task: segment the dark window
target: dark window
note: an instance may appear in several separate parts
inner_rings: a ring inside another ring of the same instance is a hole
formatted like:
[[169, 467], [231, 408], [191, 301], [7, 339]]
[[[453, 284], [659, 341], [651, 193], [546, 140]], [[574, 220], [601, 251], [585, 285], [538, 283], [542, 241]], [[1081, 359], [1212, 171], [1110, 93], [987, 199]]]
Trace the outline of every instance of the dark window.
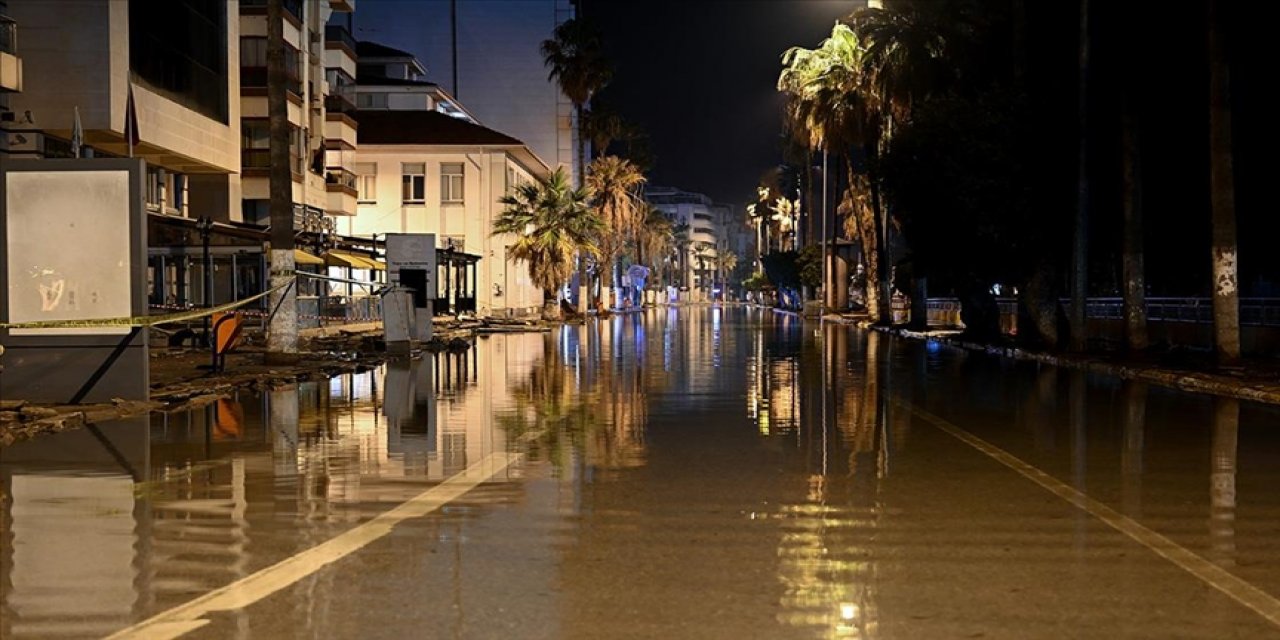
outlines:
[[129, 2], [130, 65], [135, 80], [163, 96], [222, 123], [228, 123], [227, 17], [227, 2], [223, 0], [166, 0], [162, 2]]

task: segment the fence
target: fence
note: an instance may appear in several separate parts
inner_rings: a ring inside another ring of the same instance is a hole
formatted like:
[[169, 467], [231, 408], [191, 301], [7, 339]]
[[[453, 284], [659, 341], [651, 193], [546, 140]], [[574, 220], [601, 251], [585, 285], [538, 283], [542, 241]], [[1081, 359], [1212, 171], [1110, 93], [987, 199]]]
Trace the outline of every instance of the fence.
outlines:
[[[1146, 301], [1148, 321], [1209, 324], [1213, 321], [1212, 302], [1211, 298], [1185, 297], [1148, 297]], [[1240, 324], [1247, 326], [1280, 327], [1280, 298], [1252, 298], [1240, 298]], [[933, 326], [961, 327], [960, 314], [961, 302], [956, 298], [930, 298], [928, 302], [929, 324]], [[1086, 305], [1087, 318], [1123, 320], [1123, 299], [1111, 297], [1088, 298]], [[998, 298], [997, 303], [1002, 318], [1017, 318], [1017, 300], [1012, 298]], [[1069, 304], [1069, 300], [1063, 298], [1060, 303], [1065, 307]]]

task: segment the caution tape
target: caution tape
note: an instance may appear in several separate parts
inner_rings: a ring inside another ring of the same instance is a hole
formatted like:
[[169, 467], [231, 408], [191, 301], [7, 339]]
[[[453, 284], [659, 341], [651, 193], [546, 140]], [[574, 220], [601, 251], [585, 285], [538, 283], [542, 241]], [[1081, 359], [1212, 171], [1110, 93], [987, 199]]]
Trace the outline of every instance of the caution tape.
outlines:
[[137, 316], [87, 320], [54, 320], [17, 323], [0, 323], [0, 329], [80, 328], [111, 327], [143, 327], [188, 321], [233, 310], [266, 297], [293, 284], [288, 283], [264, 292], [233, 302], [210, 308], [206, 308], [185, 312], [159, 315]]

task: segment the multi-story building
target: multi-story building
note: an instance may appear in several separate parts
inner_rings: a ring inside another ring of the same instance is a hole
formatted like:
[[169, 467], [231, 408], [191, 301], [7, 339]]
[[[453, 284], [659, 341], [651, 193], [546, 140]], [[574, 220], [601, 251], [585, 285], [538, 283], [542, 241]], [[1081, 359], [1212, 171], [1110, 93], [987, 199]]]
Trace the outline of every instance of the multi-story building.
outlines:
[[[152, 302], [230, 300], [240, 266], [261, 269], [261, 243], [243, 242], [230, 223], [240, 218], [240, 171], [239, 32], [235, 2], [144, 2], [140, 0], [9, 0], [0, 48], [13, 49], [20, 31], [23, 57], [20, 69], [10, 53], [0, 53], [0, 84], [13, 89], [11, 81], [20, 80], [21, 93], [8, 94], [9, 111], [2, 124], [9, 156], [23, 158], [72, 158], [72, 133], [78, 112], [82, 130], [81, 157], [137, 157], [147, 161], [145, 204], [150, 216]], [[206, 288], [196, 218], [212, 219], [212, 243], [219, 262], [231, 262], [209, 292]], [[235, 256], [243, 252], [253, 254], [237, 265]]]
[[[576, 16], [575, 0], [454, 0], [450, 2], [426, 2], [366, 3], [357, 16], [360, 23], [379, 26], [378, 40], [417, 55], [435, 79], [451, 95], [464, 102], [477, 121], [525, 142], [531, 150], [553, 167], [563, 167], [577, 176], [575, 117], [573, 106], [549, 77], [540, 52], [541, 43], [552, 36], [556, 26]], [[407, 25], [400, 29], [387, 25]]]
[[[326, 231], [331, 225], [329, 217], [354, 215], [351, 180], [342, 173], [342, 151], [355, 151], [355, 127], [339, 116], [331, 124], [326, 115], [326, 98], [331, 94], [330, 77], [340, 94], [356, 63], [350, 37], [342, 38], [342, 23], [325, 28], [333, 12], [349, 12], [354, 8], [351, 0], [284, 0], [284, 36], [286, 47], [288, 118], [291, 128], [291, 166], [294, 182], [292, 192], [296, 225], [303, 231]], [[266, 225], [269, 221], [270, 171], [270, 143], [267, 92], [267, 0], [239, 0], [240, 115], [243, 145], [241, 156], [244, 221]], [[333, 196], [331, 200], [327, 174], [332, 173]], [[326, 43], [326, 34], [334, 36], [334, 43]], [[341, 100], [331, 101], [341, 111]], [[333, 146], [338, 153], [326, 153]]]
[[[14, 117], [9, 107], [9, 94], [20, 92], [22, 88], [22, 60], [18, 53], [17, 22], [7, 15], [7, 2], [0, 0], [0, 121], [7, 123], [13, 121]], [[7, 149], [7, 135], [0, 135], [0, 153]]]
[[665, 213], [669, 219], [676, 225], [680, 241], [679, 264], [681, 287], [687, 290], [692, 300], [704, 300], [709, 298], [715, 288], [719, 248], [716, 205], [704, 194], [688, 192], [668, 187], [650, 186], [645, 189], [645, 197], [648, 202]]

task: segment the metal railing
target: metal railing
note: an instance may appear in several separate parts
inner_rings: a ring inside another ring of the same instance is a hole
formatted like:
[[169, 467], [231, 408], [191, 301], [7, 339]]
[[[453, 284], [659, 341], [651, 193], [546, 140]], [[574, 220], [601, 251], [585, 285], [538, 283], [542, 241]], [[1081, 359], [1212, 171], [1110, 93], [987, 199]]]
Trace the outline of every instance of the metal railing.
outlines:
[[347, 169], [339, 168], [329, 168], [326, 172], [326, 184], [337, 185], [353, 190], [357, 190], [357, 175]]
[[348, 29], [342, 25], [326, 25], [324, 33], [325, 40], [328, 42], [337, 42], [346, 45], [353, 53], [357, 47], [357, 42]]
[[[1212, 299], [1203, 297], [1147, 297], [1147, 321], [1213, 324]], [[1280, 298], [1258, 297], [1240, 298], [1240, 324], [1248, 326], [1280, 326]], [[930, 298], [927, 303], [931, 324], [953, 326], [958, 323], [961, 304], [957, 298]], [[1123, 299], [1116, 297], [1088, 298], [1086, 305], [1087, 318], [1122, 320], [1123, 316]], [[1017, 316], [1017, 300], [1013, 298], [998, 298], [996, 302], [1002, 316]], [[1069, 299], [1063, 299], [1059, 301], [1065, 307], [1069, 305]]]

